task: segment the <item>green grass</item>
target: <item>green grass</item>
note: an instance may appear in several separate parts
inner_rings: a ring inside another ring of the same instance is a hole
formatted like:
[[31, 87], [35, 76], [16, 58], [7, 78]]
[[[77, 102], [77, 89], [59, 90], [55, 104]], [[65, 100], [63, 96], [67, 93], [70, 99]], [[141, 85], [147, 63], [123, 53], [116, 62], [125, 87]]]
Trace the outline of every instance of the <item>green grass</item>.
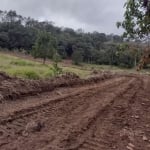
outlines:
[[22, 59], [12, 56], [4, 54], [0, 54], [0, 71], [2, 71], [7, 73], [12, 76], [22, 77], [24, 78], [33, 79], [48, 78], [53, 76], [54, 75], [52, 70], [50, 69], [51, 65], [43, 65], [43, 64], [31, 61]]
[[12, 60], [10, 63], [10, 64], [18, 66], [35, 66], [35, 64], [21, 59], [16, 59], [18, 60]]
[[[7, 54], [0, 53], [0, 71], [6, 72], [7, 73], [12, 76], [22, 77], [23, 78], [34, 79], [49, 78], [53, 77], [55, 74], [51, 64], [47, 65], [44, 65], [38, 62], [31, 61], [24, 59], [23, 59]], [[72, 72], [78, 75], [82, 78], [85, 78], [90, 75], [93, 71], [93, 70], [108, 71], [116, 72], [129, 73], [136, 73], [138, 72], [134, 69], [125, 69], [113, 66], [101, 65], [87, 64], [83, 64], [79, 66], [73, 65], [69, 65], [65, 67], [62, 67], [60, 63], [59, 66], [60, 67], [61, 67], [64, 73], [65, 72]], [[138, 73], [142, 74], [146, 74], [150, 75], [150, 69], [146, 69], [139, 72]]]
[[[27, 60], [23, 59], [13, 56], [6, 54], [0, 53], [0, 71], [3, 71], [7, 73], [12, 76], [21, 77], [23, 78], [34, 79], [49, 78], [54, 76], [55, 74], [52, 68], [52, 65], [50, 64], [46, 65], [40, 64], [42, 63]], [[83, 78], [89, 75], [92, 72], [89, 70], [87, 70], [81, 67], [73, 65], [69, 67], [63, 67], [59, 65], [59, 67], [61, 67], [63, 72], [72, 72], [78, 75]]]

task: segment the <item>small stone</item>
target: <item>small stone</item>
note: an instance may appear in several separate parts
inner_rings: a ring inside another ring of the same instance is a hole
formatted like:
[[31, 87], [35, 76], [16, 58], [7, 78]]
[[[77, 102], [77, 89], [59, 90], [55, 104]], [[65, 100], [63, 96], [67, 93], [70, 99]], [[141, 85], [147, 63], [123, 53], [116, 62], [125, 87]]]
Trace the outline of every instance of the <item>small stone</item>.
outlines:
[[56, 92], [56, 93], [61, 96], [63, 94], [59, 91]]
[[129, 150], [135, 150], [131, 147], [129, 146], [125, 147]]
[[134, 148], [135, 146], [131, 143], [129, 143], [128, 146]]
[[26, 137], [30, 134], [28, 132], [24, 131], [22, 132], [22, 136]]
[[40, 132], [43, 127], [44, 127], [44, 123], [39, 121], [35, 122], [37, 121], [33, 121], [29, 122], [26, 126], [25, 130], [27, 133], [32, 132]]
[[143, 138], [143, 141], [148, 141], [148, 138], [145, 136], [143, 136], [142, 140]]
[[2, 101], [4, 97], [2, 96], [4, 95], [0, 94], [0, 101]]
[[111, 147], [116, 150], [118, 148], [115, 146]]
[[141, 118], [140, 117], [136, 115], [135, 118], [137, 119]]

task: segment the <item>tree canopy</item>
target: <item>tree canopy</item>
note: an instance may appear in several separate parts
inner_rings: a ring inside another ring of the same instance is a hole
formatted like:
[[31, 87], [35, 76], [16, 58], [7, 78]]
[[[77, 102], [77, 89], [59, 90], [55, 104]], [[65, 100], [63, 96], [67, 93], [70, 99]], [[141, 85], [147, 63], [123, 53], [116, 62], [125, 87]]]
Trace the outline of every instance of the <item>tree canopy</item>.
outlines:
[[150, 32], [150, 1], [148, 0], [127, 0], [127, 1], [124, 6], [126, 10], [124, 14], [124, 21], [122, 22], [117, 22], [117, 26], [120, 27], [120, 26], [124, 28], [125, 30], [124, 35], [125, 37], [134, 38], [142, 38], [146, 36], [149, 36]]
[[48, 58], [53, 58], [53, 50], [56, 49], [58, 53], [54, 56], [58, 56], [64, 59], [71, 59], [77, 64], [81, 63], [81, 62], [97, 64], [112, 65], [131, 67], [133, 66], [134, 58], [130, 55], [131, 53], [126, 50], [119, 55], [117, 55], [118, 47], [123, 41], [123, 37], [118, 35], [112, 34], [108, 34], [96, 32], [91, 32], [89, 33], [85, 32], [81, 29], [76, 30], [69, 28], [62, 28], [55, 26], [53, 22], [49, 21], [39, 21], [29, 17], [24, 17], [20, 15], [15, 11], [9, 10], [11, 11], [0, 11], [0, 46], [3, 50], [5, 48], [11, 50], [9, 51], [16, 50], [22, 50], [27, 53], [31, 54], [33, 48], [34, 50], [32, 54], [36, 57], [43, 58], [43, 61]]
[[53, 58], [54, 54], [56, 50], [56, 42], [54, 38], [50, 35], [51, 34], [45, 31], [39, 31], [38, 36], [33, 47], [32, 55], [36, 58], [43, 58], [43, 63], [45, 64], [46, 59], [49, 58]]

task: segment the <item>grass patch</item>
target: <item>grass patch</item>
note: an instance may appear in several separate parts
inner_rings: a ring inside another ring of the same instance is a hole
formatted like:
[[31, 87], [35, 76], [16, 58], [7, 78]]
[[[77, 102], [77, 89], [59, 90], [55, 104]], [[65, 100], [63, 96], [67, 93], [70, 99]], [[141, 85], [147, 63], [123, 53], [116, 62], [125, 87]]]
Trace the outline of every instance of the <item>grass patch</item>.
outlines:
[[46, 78], [49, 78], [54, 76], [54, 74], [53, 70], [49, 69], [46, 73], [45, 71], [44, 77]]
[[8, 73], [13, 76], [17, 77], [21, 77], [29, 79], [34, 79], [35, 80], [40, 78], [39, 74], [35, 71], [33, 70], [27, 69], [29, 70], [19, 69], [15, 69], [17, 70], [12, 69], [7, 71], [9, 72]]
[[71, 67], [63, 67], [63, 72], [72, 72], [76, 74], [82, 78], [85, 78], [92, 73], [91, 72], [90, 70], [83, 69], [85, 68], [76, 67], [73, 67], [69, 66]]
[[[44, 65], [41, 63], [28, 60], [19, 58], [11, 55], [7, 54], [0, 53], [0, 71], [2, 71], [7, 73], [10, 75], [24, 78], [33, 79], [37, 79], [50, 78], [56, 75], [56, 73], [54, 69], [54, 66], [50, 64], [46, 64]], [[125, 69], [114, 66], [104, 65], [85, 64], [84, 63], [79, 66], [73, 65], [69, 65], [65, 67], [61, 67], [60, 63], [58, 67], [62, 68], [63, 73], [64, 72], [72, 72], [78, 75], [82, 78], [85, 78], [90, 75], [93, 70], [108, 71], [116, 72], [129, 73], [135, 73], [146, 74], [150, 75], [150, 68], [141, 70], [140, 72], [137, 72], [136, 69]]]
[[54, 76], [53, 72], [50, 68], [53, 66], [49, 65], [44, 65], [40, 63], [32, 61], [30, 61], [13, 56], [6, 54], [1, 54], [0, 52], [0, 71], [3, 71], [7, 73], [12, 76], [20, 77], [24, 78], [33, 79], [50, 78], [50, 77]]
[[34, 66], [35, 64], [28, 61], [23, 60], [19, 59], [15, 60], [12, 60], [10, 63], [10, 64], [20, 66]]

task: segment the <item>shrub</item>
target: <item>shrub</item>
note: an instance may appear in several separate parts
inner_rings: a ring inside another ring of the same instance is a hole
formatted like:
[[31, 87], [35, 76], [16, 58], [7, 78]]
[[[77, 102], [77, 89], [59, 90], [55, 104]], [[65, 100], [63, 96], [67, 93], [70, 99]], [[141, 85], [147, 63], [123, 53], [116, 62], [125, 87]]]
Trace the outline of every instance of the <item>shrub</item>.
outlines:
[[29, 79], [34, 79], [35, 80], [40, 78], [38, 74], [36, 72], [32, 71], [27, 71], [26, 73], [25, 71], [25, 76]]
[[57, 53], [56, 52], [53, 56], [53, 61], [56, 63], [63, 61], [62, 60], [61, 56]]
[[53, 67], [51, 67], [52, 72], [53, 70], [54, 76], [56, 76], [62, 73], [62, 71], [63, 73], [62, 68], [59, 67], [57, 63], [53, 63]]

